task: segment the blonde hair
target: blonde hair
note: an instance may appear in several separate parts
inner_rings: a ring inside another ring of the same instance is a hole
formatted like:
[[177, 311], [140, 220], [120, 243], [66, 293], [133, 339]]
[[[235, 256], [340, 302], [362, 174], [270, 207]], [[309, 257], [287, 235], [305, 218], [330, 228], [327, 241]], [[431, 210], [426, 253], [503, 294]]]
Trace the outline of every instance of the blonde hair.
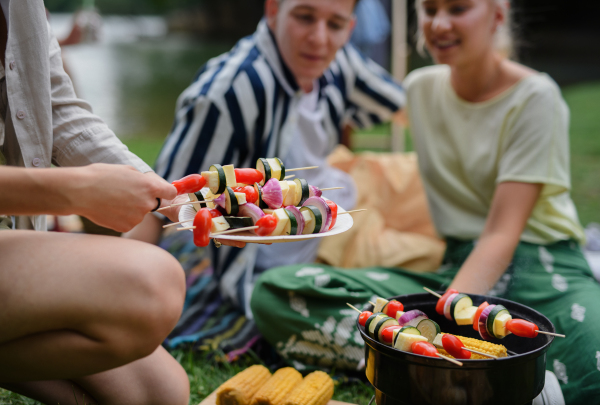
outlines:
[[[514, 32], [515, 28], [513, 24], [513, 14], [510, 0], [488, 0], [495, 3], [504, 10], [505, 18], [503, 25], [499, 26], [496, 31], [494, 48], [501, 53], [505, 58], [516, 59], [516, 44]], [[422, 56], [426, 57], [425, 38], [419, 25], [417, 22], [416, 39], [416, 46], [418, 53]], [[417, 0], [416, 4], [417, 12], [417, 17], [419, 13], [419, 6], [424, 0]]]

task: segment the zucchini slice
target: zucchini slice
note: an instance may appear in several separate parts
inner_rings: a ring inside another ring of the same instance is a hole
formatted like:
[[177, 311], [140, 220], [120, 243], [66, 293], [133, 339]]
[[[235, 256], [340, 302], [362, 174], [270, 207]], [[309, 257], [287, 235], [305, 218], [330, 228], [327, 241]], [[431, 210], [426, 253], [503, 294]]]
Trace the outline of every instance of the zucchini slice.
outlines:
[[286, 209], [284, 209], [289, 218], [290, 222], [290, 231], [289, 235], [297, 235], [298, 227], [298, 223], [295, 216], [290, 210]]
[[231, 228], [230, 224], [227, 221], [224, 216], [217, 216], [219, 217], [212, 218], [211, 229], [211, 233], [216, 233], [221, 232], [227, 230]]
[[365, 323], [365, 330], [369, 336], [372, 336], [372, 332], [371, 329], [374, 331], [375, 326], [377, 322], [377, 318], [385, 317], [386, 315], [382, 313], [372, 313], [374, 314], [370, 316]]
[[212, 194], [222, 194], [227, 186], [227, 178], [224, 170], [221, 165], [217, 164], [210, 166], [209, 171], [216, 172], [218, 173], [218, 179], [216, 185], [211, 184], [210, 187]]
[[250, 227], [254, 225], [252, 218], [248, 217], [241, 217], [228, 216], [224, 217], [229, 224], [232, 229], [236, 229]]
[[267, 161], [267, 159], [261, 158], [257, 159], [256, 168], [259, 172], [261, 172], [263, 176], [263, 180], [258, 184], [262, 186], [272, 177], [272, 172], [270, 164]]
[[303, 234], [319, 233], [322, 225], [322, 215], [320, 210], [314, 206], [311, 205], [300, 208], [300, 210], [304, 217], [306, 211], [311, 217], [313, 221], [305, 221], [305, 227], [303, 231]]
[[467, 308], [473, 305], [472, 299], [466, 294], [458, 293], [454, 298], [451, 303], [450, 309], [450, 313], [453, 321], [455, 319], [457, 314], [461, 312]]
[[398, 323], [395, 319], [388, 316], [388, 317], [384, 318], [379, 321], [375, 327], [374, 333], [374, 337], [378, 341], [385, 344], [383, 340], [381, 335], [383, 330], [387, 327], [395, 325], [398, 325]]
[[228, 216], [237, 216], [239, 209], [239, 205], [234, 191], [230, 187], [226, 187], [224, 192], [225, 196], [225, 210]]
[[280, 181], [283, 181], [283, 176], [281, 176], [282, 169], [278, 159], [276, 158], [271, 158], [267, 159], [267, 161], [270, 166], [271, 170], [271, 177], [276, 179]]
[[293, 179], [296, 184], [296, 196], [295, 205], [297, 206], [301, 206], [310, 196], [310, 191], [308, 182], [304, 179], [300, 179], [296, 178], [298, 179]]
[[281, 159], [277, 158], [273, 158], [279, 163], [280, 167], [280, 176], [279, 180], [284, 180], [285, 176], [285, 166]]
[[417, 324], [416, 328], [420, 331], [421, 335], [426, 337], [431, 344], [435, 338], [441, 331], [439, 325], [434, 321], [430, 319], [423, 319]]
[[262, 187], [257, 183], [255, 183], [254, 186], [258, 196], [257, 205], [262, 209], [267, 209], [269, 208], [267, 204], [263, 202], [262, 197]]
[[[188, 197], [190, 201], [205, 201], [205, 198], [201, 191], [199, 191], [195, 193], [188, 193]], [[197, 212], [202, 208], [206, 208], [207, 207], [206, 203], [202, 202], [204, 203], [195, 203], [191, 204], [194, 210]]]
[[491, 311], [488, 316], [486, 323], [486, 329], [490, 336], [494, 337], [499, 339], [504, 337], [507, 335], [499, 336], [495, 334], [495, 327], [494, 329], [495, 320], [499, 317], [504, 318], [506, 314], [510, 315], [509, 311], [505, 307], [501, 305], [496, 305]]

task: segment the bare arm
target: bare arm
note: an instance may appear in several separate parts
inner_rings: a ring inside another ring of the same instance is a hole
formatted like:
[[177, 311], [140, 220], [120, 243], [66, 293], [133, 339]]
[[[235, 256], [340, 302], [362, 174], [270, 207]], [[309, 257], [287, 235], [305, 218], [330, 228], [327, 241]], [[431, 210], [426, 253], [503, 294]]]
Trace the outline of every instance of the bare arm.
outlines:
[[44, 214], [63, 215], [76, 214], [84, 216], [100, 225], [122, 232], [128, 231], [143, 219], [144, 215], [156, 207], [158, 198], [170, 200], [176, 196], [176, 188], [153, 173], [143, 174], [132, 167], [120, 165], [93, 164], [88, 166], [73, 168], [31, 169], [4, 166], [0, 167], [0, 189], [2, 193], [0, 200], [0, 215], [35, 215]]
[[492, 288], [506, 270], [512, 260], [514, 252], [520, 240], [520, 236], [540, 194], [543, 185], [514, 182], [505, 182], [497, 186], [485, 227], [476, 246], [455, 277], [450, 287], [465, 293], [485, 294]]

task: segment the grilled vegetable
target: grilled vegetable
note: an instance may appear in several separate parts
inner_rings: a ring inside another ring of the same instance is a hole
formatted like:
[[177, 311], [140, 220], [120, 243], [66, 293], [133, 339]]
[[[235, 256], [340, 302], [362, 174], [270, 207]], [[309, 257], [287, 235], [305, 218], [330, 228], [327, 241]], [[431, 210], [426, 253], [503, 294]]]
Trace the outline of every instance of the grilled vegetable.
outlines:
[[[216, 233], [224, 231], [231, 228], [230, 224], [229, 223], [224, 216], [219, 213], [219, 216], [213, 216], [212, 220], [211, 229], [210, 228], [211, 233]], [[210, 210], [213, 211], [217, 211], [215, 210]]]
[[449, 354], [455, 358], [460, 359], [471, 359], [471, 352], [463, 349], [464, 345], [461, 340], [453, 335], [449, 334], [444, 334], [442, 337], [442, 341], [443, 347]]
[[238, 197], [239, 195], [243, 196], [244, 204], [245, 202], [245, 195], [242, 193], [235, 193], [230, 187], [226, 187], [226, 189], [224, 193], [225, 197], [225, 210], [227, 215], [234, 216], [238, 215], [239, 210], [239, 206]]
[[226, 216], [225, 219], [229, 224], [232, 229], [236, 229], [250, 227], [254, 225], [252, 218], [248, 217], [240, 217]]
[[206, 185], [206, 179], [202, 175], [198, 174], [192, 174], [187, 176], [186, 176], [179, 180], [172, 182], [172, 184], [177, 190], [177, 195], [187, 194], [191, 193], [195, 193], [199, 191]]
[[476, 312], [474, 316], [473, 324], [473, 328], [475, 331], [479, 331], [479, 326], [478, 321], [480, 317], [482, 312], [489, 304], [485, 301], [478, 307]]
[[374, 314], [376, 312], [384, 312], [383, 309], [387, 304], [389, 301], [385, 299], [378, 297], [377, 299], [376, 297], [375, 305], [373, 310]]
[[296, 196], [294, 205], [299, 206], [303, 205], [303, 204], [310, 196], [310, 191], [308, 183], [305, 179], [300, 179], [298, 178], [293, 180], [296, 184]]
[[297, 370], [291, 367], [284, 367], [276, 371], [258, 391], [254, 396], [251, 403], [253, 405], [283, 405], [285, 398], [297, 385], [301, 383], [303, 377]]
[[472, 299], [468, 295], [459, 293], [452, 299], [451, 303], [450, 298], [446, 303], [447, 305], [449, 301], [450, 303], [450, 318], [447, 319], [453, 320], [456, 319], [456, 315], [460, 313], [469, 307], [473, 306]]
[[487, 320], [486, 325], [488, 334], [493, 337], [500, 339], [505, 337], [509, 332], [506, 330], [505, 325], [507, 320], [512, 319], [512, 317], [509, 312], [504, 306], [500, 305], [496, 305], [489, 314]]
[[364, 327], [368, 318], [372, 315], [373, 315], [373, 313], [369, 311], [363, 311], [359, 316], [358, 320], [359, 324], [360, 325]]
[[384, 317], [383, 319], [379, 320], [377, 324], [374, 329], [373, 338], [382, 343], [386, 343], [385, 342], [382, 337], [382, 333], [385, 328], [392, 326], [399, 326], [397, 321], [393, 318], [389, 317]]
[[396, 300], [391, 300], [382, 308], [382, 312], [385, 312], [389, 316], [395, 318], [398, 311], [403, 311], [404, 307], [402, 303]]
[[304, 221], [304, 228], [302, 234], [307, 234], [318, 233], [322, 226], [323, 217], [322, 216], [321, 211], [314, 206], [311, 205], [300, 208]]
[[435, 309], [438, 314], [443, 315], [444, 315], [444, 311], [443, 313], [445, 303], [448, 297], [452, 294], [458, 293], [458, 291], [454, 289], [448, 289], [442, 296], [438, 301]]
[[478, 308], [474, 306], [470, 306], [466, 308], [455, 314], [455, 320], [458, 326], [459, 325], [471, 325], [474, 323], [475, 315], [477, 311]]
[[398, 320], [398, 321], [400, 325], [404, 325], [416, 318], [421, 317], [428, 318], [426, 314], [423, 312], [419, 310], [412, 310], [405, 312]]
[[365, 324], [365, 330], [369, 336], [373, 337], [374, 330], [376, 325], [378, 321], [384, 317], [388, 316], [387, 315], [381, 312], [374, 312], [367, 320]]
[[440, 328], [438, 324], [434, 321], [430, 319], [422, 319], [415, 327], [420, 331], [421, 335], [426, 337], [430, 343], [433, 343], [434, 338], [440, 333]]
[[394, 348], [398, 349], [403, 351], [410, 352], [412, 344], [420, 341], [427, 342], [427, 338], [424, 336], [399, 332], [396, 337], [394, 343]]
[[420, 341], [418, 342], [414, 342], [411, 346], [411, 351], [415, 354], [417, 354], [432, 357], [439, 357], [438, 354], [438, 350], [431, 343], [427, 342]]
[[254, 365], [239, 373], [221, 385], [216, 392], [216, 405], [249, 405], [253, 396], [268, 380], [272, 376], [267, 368], [261, 365]]
[[[507, 349], [503, 345], [495, 344], [477, 339], [455, 335], [464, 344], [466, 348], [476, 350], [488, 354], [494, 355], [498, 357], [507, 357]], [[436, 336], [433, 343], [439, 350], [440, 354], [447, 354], [447, 352], [443, 349], [443, 345], [441, 340], [444, 334], [442, 332]], [[471, 359], [485, 359], [489, 360], [490, 358], [473, 353]]]
[[512, 333], [517, 336], [531, 338], [535, 338], [538, 334], [537, 332], [539, 329], [537, 325], [531, 322], [521, 319], [509, 319], [506, 323], [506, 328]]
[[490, 314], [492, 310], [496, 305], [490, 305], [486, 307], [485, 307], [480, 316], [478, 320], [478, 330], [480, 335], [483, 340], [491, 340], [492, 336], [488, 333], [487, 326], [487, 322], [489, 315]]
[[227, 185], [227, 178], [222, 166], [217, 164], [210, 166], [210, 167], [208, 172], [202, 172], [202, 176], [206, 178], [208, 186], [213, 194], [220, 194], [224, 192]]
[[331, 399], [334, 392], [334, 385], [332, 379], [325, 373], [321, 371], [314, 371], [306, 376], [302, 381], [289, 395], [284, 401], [284, 405], [326, 405]]

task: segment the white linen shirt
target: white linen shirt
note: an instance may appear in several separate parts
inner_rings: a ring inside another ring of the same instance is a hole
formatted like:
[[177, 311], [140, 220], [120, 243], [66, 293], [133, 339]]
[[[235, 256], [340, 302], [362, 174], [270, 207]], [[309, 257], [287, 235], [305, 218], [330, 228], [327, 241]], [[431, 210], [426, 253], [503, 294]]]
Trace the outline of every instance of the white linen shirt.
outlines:
[[[151, 171], [150, 167], [128, 150], [100, 118], [93, 114], [90, 104], [76, 97], [71, 80], [63, 68], [60, 47], [47, 22], [43, 0], [10, 1], [8, 14], [10, 23], [5, 57], [6, 67], [0, 76], [5, 76], [6, 96], [8, 107], [0, 138], [0, 145], [8, 165], [32, 168], [49, 168], [53, 164], [57, 166], [80, 166], [96, 163], [128, 164], [143, 172]], [[45, 215], [34, 220], [34, 229], [45, 230]]]

